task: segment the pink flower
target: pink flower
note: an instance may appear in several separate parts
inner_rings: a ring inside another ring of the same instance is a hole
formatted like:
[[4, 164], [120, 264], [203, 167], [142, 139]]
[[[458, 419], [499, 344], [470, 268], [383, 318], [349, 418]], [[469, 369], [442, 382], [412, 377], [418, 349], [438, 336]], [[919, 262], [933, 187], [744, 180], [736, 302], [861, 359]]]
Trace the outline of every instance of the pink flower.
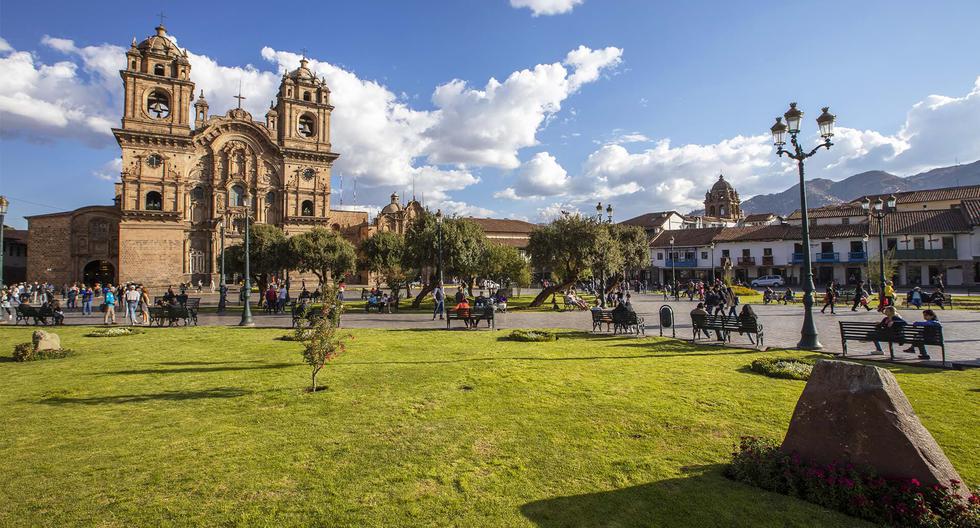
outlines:
[[912, 478], [914, 479], [910, 479], [909, 483], [913, 486], [917, 486], [915, 487], [921, 486], [921, 484], [919, 480]]

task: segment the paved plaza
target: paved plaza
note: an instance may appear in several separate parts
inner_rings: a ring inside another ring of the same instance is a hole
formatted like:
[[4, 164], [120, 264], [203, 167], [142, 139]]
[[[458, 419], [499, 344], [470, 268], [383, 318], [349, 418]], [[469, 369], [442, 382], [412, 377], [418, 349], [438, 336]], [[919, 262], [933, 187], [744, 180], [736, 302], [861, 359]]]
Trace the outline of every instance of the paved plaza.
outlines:
[[[980, 313], [966, 310], [937, 311], [943, 324], [947, 347], [947, 361], [966, 366], [980, 366]], [[773, 349], [794, 347], [799, 339], [802, 320], [801, 305], [753, 305], [765, 329], [765, 347]], [[588, 311], [562, 312], [511, 311], [497, 314], [495, 325], [498, 330], [518, 328], [559, 328], [586, 331], [592, 331], [591, 317]], [[344, 313], [343, 326], [351, 328], [426, 329], [446, 329], [446, 323], [423, 313], [407, 312], [389, 314], [367, 313], [354, 310]], [[696, 304], [688, 301], [664, 301], [661, 294], [638, 294], [633, 297], [634, 309], [644, 317], [647, 336], [659, 335], [658, 309], [665, 304], [673, 308], [676, 320], [676, 337], [690, 341], [692, 334], [689, 312]], [[814, 317], [825, 353], [842, 353], [838, 321], [877, 322], [881, 316], [875, 311], [851, 311], [848, 305], [837, 310], [837, 315], [815, 313]], [[236, 309], [220, 316], [207, 308], [199, 315], [199, 324], [207, 326], [234, 326], [240, 322], [240, 312]], [[291, 326], [290, 314], [269, 315], [262, 309], [252, 309], [255, 326], [287, 328]], [[851, 343], [847, 357], [883, 360], [889, 356], [872, 355], [873, 347], [868, 343]], [[931, 350], [932, 360], [924, 362], [896, 347], [896, 359], [904, 363], [939, 365], [940, 350]], [[68, 312], [65, 324], [101, 324], [101, 312], [85, 318], [79, 312]], [[190, 295], [202, 297], [202, 306], [216, 306], [218, 295], [206, 293]], [[735, 346], [752, 346], [745, 336], [733, 335], [731, 344]], [[914, 310], [900, 310], [909, 322], [917, 320], [920, 314]], [[123, 325], [125, 316], [120, 311], [116, 319]], [[710, 341], [700, 340], [707, 346], [718, 346]], [[454, 322], [453, 329], [462, 329], [462, 324]], [[228, 294], [230, 299], [237, 299], [237, 295]]]

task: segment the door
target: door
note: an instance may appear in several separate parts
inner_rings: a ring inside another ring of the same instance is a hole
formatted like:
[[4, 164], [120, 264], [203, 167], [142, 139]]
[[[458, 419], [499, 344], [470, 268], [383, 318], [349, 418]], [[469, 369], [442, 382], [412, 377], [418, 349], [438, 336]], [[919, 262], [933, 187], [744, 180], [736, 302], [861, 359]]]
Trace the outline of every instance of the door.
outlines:
[[103, 285], [115, 283], [115, 270], [113, 265], [109, 261], [101, 260], [95, 260], [88, 263], [83, 270], [83, 282], [87, 285], [93, 285], [97, 283]]

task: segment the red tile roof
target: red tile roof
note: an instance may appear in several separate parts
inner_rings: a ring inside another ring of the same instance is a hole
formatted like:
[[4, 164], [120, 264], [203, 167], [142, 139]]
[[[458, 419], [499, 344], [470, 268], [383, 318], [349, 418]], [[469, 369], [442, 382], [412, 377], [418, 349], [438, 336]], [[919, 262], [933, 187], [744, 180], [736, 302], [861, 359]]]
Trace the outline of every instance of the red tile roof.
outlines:
[[[837, 204], [816, 208], [812, 208], [808, 209], [808, 214], [809, 218], [832, 218], [843, 217], [866, 216], [866, 214], [860, 205], [855, 205], [851, 202], [846, 204]], [[787, 218], [793, 220], [798, 220], [802, 217], [800, 210], [794, 210]]]
[[972, 226], [980, 225], [980, 200], [966, 200], [961, 203], [961, 208], [966, 219]]
[[473, 221], [482, 227], [485, 233], [524, 233], [529, 234], [537, 225], [525, 221], [512, 219], [502, 219], [482, 218], [466, 217], [467, 220]]
[[[900, 192], [894, 194], [899, 204], [903, 204], [928, 201], [943, 201], [976, 199], [980, 198], [980, 185], [965, 186]], [[859, 197], [850, 203], [859, 205], [866, 196], [873, 202], [879, 198], [886, 201], [891, 194], [882, 194], [880, 195], [870, 195]]]
[[[884, 220], [884, 235], [936, 234], [945, 233], [963, 233], [972, 231], [971, 226], [962, 210], [958, 209], [947, 209], [943, 210], [930, 210], [894, 212], [887, 215]], [[871, 224], [871, 234], [878, 235], [878, 222], [874, 220]]]
[[726, 228], [716, 227], [711, 228], [684, 229], [672, 230], [666, 230], [659, 233], [650, 243], [650, 248], [665, 248], [670, 246], [669, 240], [674, 237], [674, 246], [687, 247], [695, 247], [709, 245], [721, 231]]
[[658, 212], [648, 213], [620, 222], [622, 224], [639, 226], [645, 229], [650, 229], [662, 227], [667, 221], [672, 214], [684, 217], [675, 211], [664, 211], [662, 212]]
[[743, 221], [747, 223], [756, 222], [764, 222], [772, 220], [776, 218], [776, 215], [773, 213], [757, 213], [755, 214], [751, 214], [745, 217]]

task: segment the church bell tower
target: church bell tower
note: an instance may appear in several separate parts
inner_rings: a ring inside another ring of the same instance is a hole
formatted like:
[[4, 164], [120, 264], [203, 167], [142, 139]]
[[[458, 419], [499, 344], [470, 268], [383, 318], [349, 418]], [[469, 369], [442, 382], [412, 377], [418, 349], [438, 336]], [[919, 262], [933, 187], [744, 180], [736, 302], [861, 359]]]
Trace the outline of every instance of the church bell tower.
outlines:
[[190, 65], [185, 51], [181, 50], [167, 35], [165, 27], [161, 24], [155, 28], [155, 33], [137, 45], [135, 38], [126, 54], [126, 69], [120, 71], [124, 86], [124, 109], [122, 123], [122, 130], [149, 132], [160, 134], [187, 136], [191, 134], [190, 108], [195, 86], [190, 79]]

